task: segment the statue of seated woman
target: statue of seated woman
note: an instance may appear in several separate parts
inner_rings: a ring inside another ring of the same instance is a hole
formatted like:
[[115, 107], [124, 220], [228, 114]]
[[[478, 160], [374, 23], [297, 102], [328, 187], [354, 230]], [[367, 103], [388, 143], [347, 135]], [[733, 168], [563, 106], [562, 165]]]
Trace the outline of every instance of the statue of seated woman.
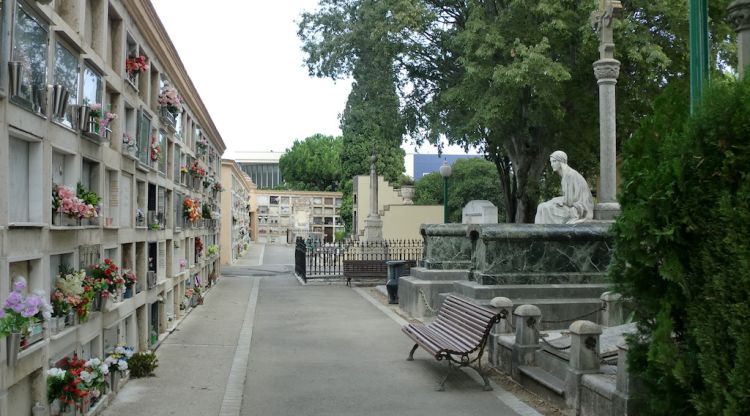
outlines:
[[561, 151], [555, 151], [550, 156], [550, 163], [553, 170], [561, 176], [562, 196], [551, 199], [538, 205], [535, 220], [535, 224], [572, 224], [593, 219], [593, 198], [587, 182], [582, 175], [567, 164], [567, 155]]

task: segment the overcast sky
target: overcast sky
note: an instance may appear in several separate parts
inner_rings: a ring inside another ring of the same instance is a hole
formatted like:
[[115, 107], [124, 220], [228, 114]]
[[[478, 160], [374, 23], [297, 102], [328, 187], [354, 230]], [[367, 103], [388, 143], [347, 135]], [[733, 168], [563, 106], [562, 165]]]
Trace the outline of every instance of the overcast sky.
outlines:
[[[231, 158], [235, 151], [283, 151], [291, 146], [295, 139], [303, 139], [316, 133], [340, 135], [338, 115], [343, 111], [351, 86], [348, 80], [336, 82], [310, 77], [304, 67], [300, 41], [297, 36], [297, 24], [303, 11], [316, 10], [317, 0], [285, 0], [263, 1], [214, 0], [207, 2], [188, 0], [151, 0], [154, 5], [190, 76], [228, 148], [224, 158]], [[436, 153], [436, 149], [423, 147], [420, 153]], [[415, 147], [405, 145], [406, 152], [413, 152]], [[463, 153], [456, 149], [449, 149], [448, 153]]]

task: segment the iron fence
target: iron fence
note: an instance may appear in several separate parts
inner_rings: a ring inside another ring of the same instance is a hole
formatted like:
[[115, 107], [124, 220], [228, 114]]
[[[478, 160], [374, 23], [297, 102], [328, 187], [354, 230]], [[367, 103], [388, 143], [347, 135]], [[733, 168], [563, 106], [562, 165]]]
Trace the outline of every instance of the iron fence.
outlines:
[[[385, 240], [377, 242], [366, 242], [349, 240], [330, 243], [324, 243], [319, 239], [297, 237], [295, 244], [295, 273], [305, 280], [319, 278], [343, 278], [353, 270], [358, 270], [358, 265], [367, 265], [367, 269], [372, 269], [372, 264], [382, 264], [381, 270], [385, 271], [385, 262], [391, 260], [402, 260], [414, 264], [420, 264], [423, 258], [424, 244], [422, 240]], [[358, 273], [357, 278], [363, 275]]]

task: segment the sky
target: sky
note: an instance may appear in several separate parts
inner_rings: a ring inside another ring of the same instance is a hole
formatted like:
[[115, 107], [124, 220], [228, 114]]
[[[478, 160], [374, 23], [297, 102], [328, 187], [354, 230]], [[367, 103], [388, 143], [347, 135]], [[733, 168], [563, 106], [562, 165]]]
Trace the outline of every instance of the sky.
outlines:
[[[318, 0], [289, 0], [257, 1], [213, 0], [209, 2], [190, 0], [151, 0], [227, 147], [224, 158], [231, 158], [239, 151], [263, 152], [268, 151], [282, 152], [291, 147], [295, 139], [301, 140], [317, 133], [340, 136], [339, 117], [351, 88], [351, 80], [336, 81], [310, 77], [303, 63], [304, 56], [297, 33], [297, 24], [303, 11], [315, 11]], [[419, 153], [438, 153], [434, 146], [425, 146], [419, 149]], [[444, 153], [464, 153], [460, 148], [450, 147]], [[404, 150], [414, 153], [414, 145], [404, 144]]]

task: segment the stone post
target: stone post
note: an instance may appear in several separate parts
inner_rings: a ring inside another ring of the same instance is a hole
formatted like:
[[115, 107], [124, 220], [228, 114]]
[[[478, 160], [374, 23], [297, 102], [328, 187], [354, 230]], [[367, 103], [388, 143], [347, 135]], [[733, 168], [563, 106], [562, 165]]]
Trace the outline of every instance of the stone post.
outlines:
[[574, 410], [574, 414], [578, 414], [580, 407], [580, 394], [581, 378], [584, 374], [599, 373], [600, 358], [599, 349], [599, 340], [602, 330], [600, 326], [592, 322], [583, 320], [579, 320], [572, 323], [569, 328], [571, 340], [570, 359], [565, 381], [565, 395], [566, 403], [570, 408]]
[[616, 124], [615, 87], [619, 74], [620, 62], [614, 58], [614, 49], [612, 21], [622, 8], [620, 2], [615, 0], [604, 0], [601, 7], [592, 17], [593, 22], [600, 35], [600, 59], [593, 63], [593, 67], [599, 89], [600, 146], [600, 183], [597, 195], [598, 202], [594, 210], [594, 218], [601, 220], [613, 220], [619, 212], [620, 207], [616, 199]]
[[500, 361], [497, 336], [505, 334], [510, 334], [512, 330], [510, 325], [513, 311], [513, 304], [510, 299], [503, 297], [495, 297], [490, 301], [491, 306], [495, 308], [499, 313], [504, 314], [505, 318], [493, 326], [490, 334], [488, 350], [489, 362], [496, 366], [501, 363]]
[[737, 42], [738, 72], [741, 79], [744, 75], [745, 67], [750, 65], [750, 0], [735, 0], [727, 7], [729, 21], [737, 34]]
[[520, 382], [520, 373], [519, 366], [527, 366], [535, 364], [535, 351], [540, 348], [539, 341], [539, 334], [538, 325], [541, 320], [541, 312], [539, 308], [533, 305], [521, 305], [514, 311], [514, 317], [516, 338], [512, 350], [511, 376], [516, 380]]
[[603, 293], [600, 297], [603, 307], [601, 323], [602, 326], [608, 327], [620, 325], [624, 323], [622, 297], [619, 293], [608, 291]]
[[616, 384], [616, 390], [613, 399], [613, 414], [617, 414], [628, 415], [628, 403], [629, 395], [633, 390], [632, 386], [633, 382], [630, 377], [627, 359], [629, 348], [625, 342], [617, 345], [618, 350]]
[[376, 170], [376, 164], [378, 157], [374, 150], [371, 157], [370, 184], [370, 212], [364, 223], [365, 226], [364, 241], [368, 242], [383, 241], [383, 236], [382, 232], [383, 222], [379, 215], [378, 204], [378, 178]]

